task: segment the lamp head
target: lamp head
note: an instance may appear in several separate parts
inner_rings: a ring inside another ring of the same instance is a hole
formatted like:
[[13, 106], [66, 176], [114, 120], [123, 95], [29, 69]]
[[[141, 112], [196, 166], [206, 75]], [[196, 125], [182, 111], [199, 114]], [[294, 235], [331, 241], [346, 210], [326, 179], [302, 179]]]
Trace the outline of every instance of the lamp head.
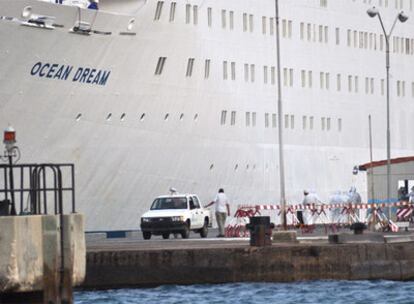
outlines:
[[399, 21], [403, 23], [408, 20], [408, 16], [402, 11], [398, 14], [398, 17]]
[[378, 9], [374, 6], [375, 7], [370, 8], [367, 10], [367, 14], [372, 18], [378, 15], [379, 13]]

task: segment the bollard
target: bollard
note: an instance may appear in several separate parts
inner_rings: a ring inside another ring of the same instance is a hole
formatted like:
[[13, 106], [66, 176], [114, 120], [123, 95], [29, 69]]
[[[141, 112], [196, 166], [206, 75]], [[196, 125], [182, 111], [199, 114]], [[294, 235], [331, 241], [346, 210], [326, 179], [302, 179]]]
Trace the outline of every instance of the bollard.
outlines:
[[271, 239], [272, 229], [274, 228], [274, 224], [270, 222], [270, 216], [257, 216], [255, 217], [250, 217], [250, 223], [245, 226], [250, 230], [250, 246], [255, 246], [259, 247], [266, 246], [271, 246]]

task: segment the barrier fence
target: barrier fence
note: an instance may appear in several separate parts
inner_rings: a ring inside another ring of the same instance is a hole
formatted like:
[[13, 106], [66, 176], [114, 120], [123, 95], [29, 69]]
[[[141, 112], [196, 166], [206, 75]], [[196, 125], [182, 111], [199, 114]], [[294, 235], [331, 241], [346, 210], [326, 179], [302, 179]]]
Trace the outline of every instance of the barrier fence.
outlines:
[[[362, 203], [358, 204], [352, 203], [322, 204], [309, 204], [305, 205], [301, 204], [286, 206], [286, 218], [288, 229], [299, 229], [303, 233], [312, 233], [317, 226], [322, 226], [326, 234], [329, 232], [337, 232], [339, 228], [348, 227], [355, 223], [360, 222], [367, 224], [369, 230], [395, 232], [399, 230], [398, 225], [383, 212], [383, 209], [392, 207], [397, 208], [395, 215], [397, 221], [412, 221], [414, 205], [406, 201], [401, 201], [392, 203], [372, 203], [366, 204]], [[249, 236], [249, 232], [246, 228], [246, 224], [249, 223], [249, 217], [260, 215], [269, 215], [276, 226], [280, 226], [279, 220], [281, 213], [281, 209], [280, 205], [267, 204], [265, 205], [239, 205], [235, 214], [226, 228], [226, 236], [231, 237], [245, 237]], [[276, 214], [271, 212], [276, 211]]]

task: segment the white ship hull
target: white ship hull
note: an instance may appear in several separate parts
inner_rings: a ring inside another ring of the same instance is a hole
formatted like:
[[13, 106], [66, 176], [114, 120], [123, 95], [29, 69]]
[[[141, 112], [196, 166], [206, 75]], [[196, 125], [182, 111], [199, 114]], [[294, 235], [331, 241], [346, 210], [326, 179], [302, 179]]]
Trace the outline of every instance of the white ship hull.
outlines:
[[[271, 67], [276, 65], [275, 35], [262, 33], [262, 16], [274, 16], [274, 0], [177, 1], [174, 21], [169, 21], [170, 1], [165, 1], [160, 19], [153, 21], [158, 1], [122, 1], [119, 9], [123, 14], [103, 11], [117, 8], [109, 2], [101, 1], [102, 11], [82, 10], [82, 21], [93, 23], [93, 29], [111, 34], [78, 35], [69, 32], [78, 19], [78, 8], [27, 0], [1, 0], [0, 16], [14, 17], [0, 20], [0, 125], [12, 124], [18, 133], [18, 145], [22, 152], [21, 162], [74, 162], [76, 169], [77, 210], [86, 213], [86, 230], [135, 229], [139, 227], [139, 216], [146, 210], [154, 198], [174, 187], [183, 192], [197, 193], [205, 203], [210, 201], [219, 187], [223, 187], [231, 200], [233, 212], [238, 204], [277, 204], [279, 200], [278, 129], [272, 127], [272, 114], [277, 112], [277, 86], [271, 83]], [[325, 202], [334, 190], [345, 190], [355, 184], [363, 196], [366, 192], [365, 177], [352, 175], [353, 166], [369, 161], [368, 115], [372, 116], [374, 159], [385, 158], [385, 96], [381, 91], [381, 79], [385, 78], [385, 54], [379, 48], [380, 27], [377, 20], [369, 19], [365, 12], [368, 6], [358, 2], [336, 1], [323, 8], [317, 0], [285, 1], [281, 0], [282, 19], [292, 20], [292, 38], [281, 38], [282, 77], [285, 68], [293, 74], [292, 85], [288, 76], [282, 92], [284, 115], [288, 115], [288, 127], [284, 128], [286, 189], [288, 203], [300, 203], [303, 189], [314, 189]], [[414, 143], [410, 127], [414, 113], [412, 86], [414, 63], [412, 49], [409, 54], [392, 54], [391, 107], [392, 157], [414, 154]], [[49, 30], [21, 25], [23, 7], [31, 6], [33, 13], [56, 17], [55, 23], [64, 26]], [[347, 46], [347, 29], [377, 33], [377, 50]], [[328, 41], [324, 43], [300, 38], [300, 22], [313, 24], [329, 26]], [[186, 3], [198, 6], [198, 24], [186, 24]], [[395, 28], [395, 35], [412, 39], [414, 25], [410, 21]], [[134, 12], [136, 35], [123, 35], [132, 17], [126, 13], [131, 7]], [[226, 29], [222, 28], [222, 10], [234, 11], [233, 30], [227, 20]], [[243, 30], [243, 12], [254, 16], [253, 32]], [[254, 81], [245, 81], [244, 64], [255, 65]], [[348, 75], [358, 76], [358, 92], [348, 90]], [[301, 70], [313, 72], [312, 88], [307, 82], [302, 87]], [[246, 126], [246, 112], [256, 112], [256, 126]], [[391, 24], [396, 10], [383, 8], [387, 26]], [[365, 77], [374, 80], [374, 93], [365, 94]], [[161, 75], [153, 75], [160, 57], [167, 58]], [[405, 96], [397, 96], [396, 81], [405, 81]], [[186, 77], [188, 58], [195, 58], [191, 77]], [[212, 26], [208, 27], [207, 8], [213, 8]], [[209, 77], [205, 79], [205, 59], [211, 60]], [[223, 60], [228, 62], [228, 79], [223, 79]], [[335, 28], [340, 28], [339, 45], [335, 44]], [[268, 66], [269, 76], [265, 84], [263, 66]], [[227, 111], [226, 124], [221, 124], [222, 111]], [[330, 81], [320, 84], [321, 71]], [[235, 62], [235, 81], [231, 74], [231, 62]], [[231, 124], [231, 111], [236, 111], [235, 125]], [[337, 74], [341, 74], [341, 89], [337, 88]], [[265, 113], [269, 113], [269, 127], [265, 127]], [[310, 116], [315, 120], [310, 130]]]

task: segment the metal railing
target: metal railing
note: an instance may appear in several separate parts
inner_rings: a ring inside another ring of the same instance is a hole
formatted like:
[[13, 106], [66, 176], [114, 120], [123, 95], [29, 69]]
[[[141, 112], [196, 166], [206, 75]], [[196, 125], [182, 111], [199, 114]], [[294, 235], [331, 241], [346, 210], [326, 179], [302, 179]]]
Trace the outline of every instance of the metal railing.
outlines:
[[1, 201], [4, 209], [7, 205], [8, 215], [26, 215], [30, 214], [37, 215], [50, 213], [52, 208], [54, 214], [75, 213], [75, 187], [74, 164], [48, 164], [14, 164], [11, 166], [7, 164], [0, 164], [0, 203]]

